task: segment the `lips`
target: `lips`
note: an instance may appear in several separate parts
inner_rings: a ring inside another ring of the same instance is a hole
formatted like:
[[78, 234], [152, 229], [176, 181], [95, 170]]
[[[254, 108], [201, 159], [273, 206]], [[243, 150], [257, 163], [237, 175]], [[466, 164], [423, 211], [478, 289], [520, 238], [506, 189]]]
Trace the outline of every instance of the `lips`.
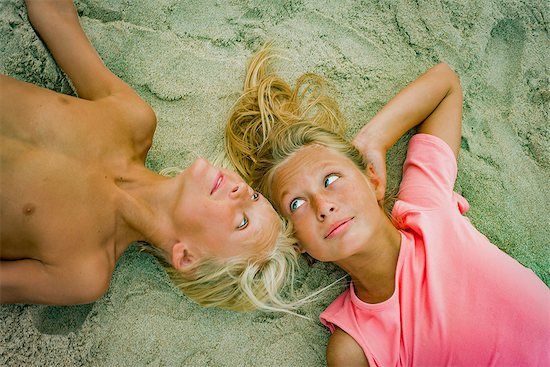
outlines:
[[214, 183], [211, 191], [210, 194], [211, 195], [218, 190], [224, 180], [224, 177], [222, 173], [220, 172], [219, 172]]
[[325, 237], [324, 236], [325, 239], [333, 237], [342, 232], [347, 227], [348, 223], [350, 223], [352, 219], [355, 219], [352, 217], [337, 222], [333, 224], [329, 227], [329, 230]]

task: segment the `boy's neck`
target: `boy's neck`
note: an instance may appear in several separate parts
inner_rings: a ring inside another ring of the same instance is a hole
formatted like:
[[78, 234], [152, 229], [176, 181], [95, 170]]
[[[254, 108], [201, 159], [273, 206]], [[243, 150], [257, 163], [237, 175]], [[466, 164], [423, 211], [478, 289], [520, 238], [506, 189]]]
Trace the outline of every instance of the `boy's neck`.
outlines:
[[160, 175], [143, 167], [144, 168], [116, 178], [115, 182], [119, 189], [117, 200], [116, 226], [115, 243], [117, 259], [133, 241], [145, 241], [167, 252], [175, 240], [171, 225], [172, 221], [168, 214], [171, 210], [171, 206], [175, 201], [175, 196], [179, 189], [177, 180]]

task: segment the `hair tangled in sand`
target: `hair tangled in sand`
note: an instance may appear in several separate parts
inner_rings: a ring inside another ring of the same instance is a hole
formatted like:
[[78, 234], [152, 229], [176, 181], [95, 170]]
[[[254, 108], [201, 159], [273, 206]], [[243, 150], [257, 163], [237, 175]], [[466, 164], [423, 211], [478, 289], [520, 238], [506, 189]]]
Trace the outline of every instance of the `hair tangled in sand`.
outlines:
[[363, 171], [366, 166], [360, 153], [344, 136], [346, 125], [336, 101], [327, 95], [324, 79], [314, 74], [308, 73], [303, 75], [298, 79], [294, 88], [270, 71], [269, 61], [275, 56], [268, 44], [254, 55], [247, 67], [243, 94], [234, 107], [226, 127], [225, 146], [229, 158], [237, 170], [252, 187], [271, 200], [271, 185], [275, 171], [292, 154], [306, 145], [317, 144], [332, 148], [350, 158]]
[[[366, 168], [361, 154], [344, 136], [346, 125], [336, 102], [326, 94], [324, 80], [315, 74], [305, 74], [298, 79], [295, 87], [291, 88], [285, 81], [270, 72], [269, 62], [274, 56], [268, 44], [253, 56], [247, 67], [243, 94], [233, 107], [226, 129], [225, 147], [229, 160], [248, 183], [269, 199], [271, 195], [271, 183], [275, 170], [285, 159], [304, 146], [311, 144], [319, 144], [335, 149], [350, 158], [361, 169]], [[242, 257], [226, 260], [212, 258], [202, 260], [186, 272], [177, 271], [166, 260], [160, 250], [146, 245], [145, 250], [155, 255], [164, 264], [171, 279], [185, 294], [201, 305], [219, 307], [239, 311], [257, 309], [290, 312], [313, 299], [326, 288], [321, 289], [299, 301], [288, 301], [281, 298], [279, 292], [284, 284], [292, 284], [298, 259], [291, 224], [282, 220], [282, 229], [272, 250], [265, 254], [259, 254], [254, 259]]]

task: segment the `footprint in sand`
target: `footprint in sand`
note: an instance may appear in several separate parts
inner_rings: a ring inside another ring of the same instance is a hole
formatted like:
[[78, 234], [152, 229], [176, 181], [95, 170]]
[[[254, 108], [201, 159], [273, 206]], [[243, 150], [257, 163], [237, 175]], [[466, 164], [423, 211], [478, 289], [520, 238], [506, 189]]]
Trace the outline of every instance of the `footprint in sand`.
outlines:
[[522, 65], [526, 40], [526, 33], [524, 28], [518, 20], [510, 19], [505, 19], [499, 21], [492, 30], [490, 39], [487, 46], [486, 53], [488, 68], [486, 79], [488, 86], [493, 88], [494, 93], [490, 96], [501, 108], [501, 117], [507, 121], [505, 125], [515, 125], [516, 134], [518, 134], [524, 152], [542, 167], [548, 167], [550, 163], [548, 156], [548, 128], [546, 124], [536, 122], [536, 126], [526, 127], [509, 118], [516, 105], [514, 100], [520, 90], [525, 89], [524, 82], [528, 86], [531, 102], [543, 106], [548, 103], [548, 87], [544, 85], [548, 78], [540, 76], [541, 70], [522, 70]]
[[488, 68], [487, 82], [497, 90], [508, 106], [510, 105], [513, 90], [516, 85], [521, 82], [520, 76], [521, 68], [521, 61], [523, 56], [525, 40], [525, 31], [521, 24], [515, 20], [500, 20], [492, 30], [490, 39], [486, 50], [487, 54]]
[[85, 320], [92, 308], [94, 304], [84, 304], [86, 305], [68, 306], [45, 306], [37, 308], [32, 317], [33, 323], [37, 330], [44, 334], [55, 335], [66, 335], [72, 332], [76, 332], [80, 330]]

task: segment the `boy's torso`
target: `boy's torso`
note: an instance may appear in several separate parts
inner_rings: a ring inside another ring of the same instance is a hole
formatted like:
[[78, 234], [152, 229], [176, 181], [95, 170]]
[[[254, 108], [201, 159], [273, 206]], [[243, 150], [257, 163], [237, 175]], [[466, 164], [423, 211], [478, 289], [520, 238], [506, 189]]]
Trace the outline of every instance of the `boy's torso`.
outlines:
[[120, 191], [115, 181], [135, 163], [135, 153], [124, 123], [119, 123], [109, 113], [108, 109], [104, 112], [95, 104], [59, 94], [58, 100], [47, 99], [46, 106], [21, 112], [17, 115], [3, 114], [0, 139], [0, 260], [34, 259], [53, 267], [77, 269], [80, 264], [95, 262], [110, 273], [114, 267], [116, 259], [115, 246], [117, 203]]

